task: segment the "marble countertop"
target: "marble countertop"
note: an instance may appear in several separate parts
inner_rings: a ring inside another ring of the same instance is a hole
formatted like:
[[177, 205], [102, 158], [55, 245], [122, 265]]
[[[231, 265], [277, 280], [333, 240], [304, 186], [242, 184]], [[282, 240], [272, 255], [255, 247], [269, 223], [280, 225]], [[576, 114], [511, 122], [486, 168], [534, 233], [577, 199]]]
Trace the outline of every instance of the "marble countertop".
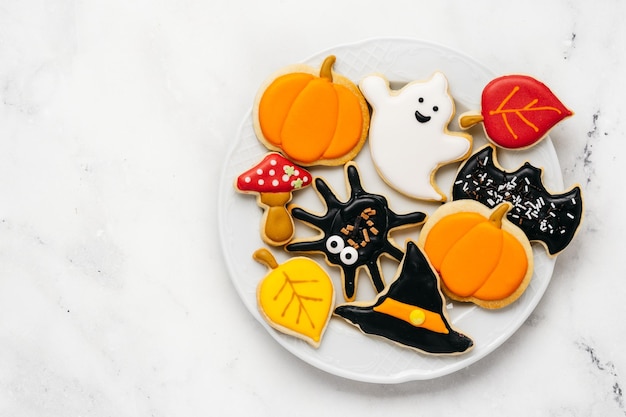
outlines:
[[[0, 416], [180, 416], [231, 415], [282, 416], [352, 415], [625, 416], [626, 328], [626, 260], [618, 242], [626, 232], [621, 212], [619, 167], [624, 166], [626, 122], [618, 102], [626, 92], [626, 3], [616, 0], [597, 2], [532, 0], [516, 6], [483, 0], [468, 3], [408, 1], [343, 3], [325, 0], [309, 3], [290, 1], [106, 1], [53, 0], [0, 3], [0, 370]], [[246, 310], [229, 277], [218, 239], [217, 198], [225, 156], [261, 82], [273, 71], [339, 44], [388, 36], [421, 39], [464, 52], [498, 73], [530, 73], [548, 84], [576, 114], [551, 131], [566, 188], [579, 183], [585, 196], [585, 220], [576, 238], [557, 259], [551, 283], [536, 309], [510, 339], [483, 360], [449, 375], [430, 380], [388, 384], [356, 382], [321, 371], [285, 351]]]

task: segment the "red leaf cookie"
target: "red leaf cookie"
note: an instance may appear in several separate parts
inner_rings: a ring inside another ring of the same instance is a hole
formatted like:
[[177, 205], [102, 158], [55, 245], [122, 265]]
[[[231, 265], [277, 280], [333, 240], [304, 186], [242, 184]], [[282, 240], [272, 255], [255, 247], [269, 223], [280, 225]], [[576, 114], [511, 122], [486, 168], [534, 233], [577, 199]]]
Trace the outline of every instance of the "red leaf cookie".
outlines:
[[546, 136], [549, 130], [563, 119], [573, 114], [553, 93], [545, 84], [531, 77], [523, 75], [509, 75], [495, 78], [483, 89], [481, 101], [481, 113], [471, 112], [459, 116], [459, 124], [461, 128], [466, 129], [478, 123], [483, 122], [486, 136], [495, 144], [501, 147], [511, 149], [527, 148], [537, 143]]

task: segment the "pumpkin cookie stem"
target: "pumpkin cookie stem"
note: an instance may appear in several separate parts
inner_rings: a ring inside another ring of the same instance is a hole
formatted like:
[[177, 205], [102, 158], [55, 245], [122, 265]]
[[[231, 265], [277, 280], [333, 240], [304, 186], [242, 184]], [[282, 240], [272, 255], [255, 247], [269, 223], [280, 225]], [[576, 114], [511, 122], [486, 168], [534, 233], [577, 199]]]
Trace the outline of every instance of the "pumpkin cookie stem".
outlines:
[[332, 74], [332, 68], [337, 58], [333, 55], [329, 55], [323, 62], [320, 71], [320, 77], [328, 80], [332, 82], [333, 79]]
[[489, 218], [489, 221], [493, 223], [496, 227], [501, 228], [502, 226], [502, 220], [503, 218], [510, 209], [511, 205], [507, 203], [503, 203], [494, 209]]

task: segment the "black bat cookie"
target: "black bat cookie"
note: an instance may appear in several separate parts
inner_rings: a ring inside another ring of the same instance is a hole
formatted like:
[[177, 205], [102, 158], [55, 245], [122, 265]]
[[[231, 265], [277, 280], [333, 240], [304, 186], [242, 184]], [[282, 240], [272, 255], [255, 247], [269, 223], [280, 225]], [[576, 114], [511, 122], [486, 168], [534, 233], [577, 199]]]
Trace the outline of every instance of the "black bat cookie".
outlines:
[[507, 216], [509, 220], [521, 228], [531, 241], [540, 241], [545, 245], [550, 255], [555, 255], [562, 251], [572, 240], [581, 224], [583, 209], [583, 204], [580, 187], [576, 186], [562, 194], [552, 194], [545, 189], [542, 180], [542, 170], [527, 162], [516, 171], [508, 172], [502, 169], [496, 162], [493, 145], [487, 145], [470, 157], [460, 169], [453, 186], [452, 195], [453, 200], [468, 199], [476, 200], [492, 208], [503, 202], [510, 202], [513, 206]]

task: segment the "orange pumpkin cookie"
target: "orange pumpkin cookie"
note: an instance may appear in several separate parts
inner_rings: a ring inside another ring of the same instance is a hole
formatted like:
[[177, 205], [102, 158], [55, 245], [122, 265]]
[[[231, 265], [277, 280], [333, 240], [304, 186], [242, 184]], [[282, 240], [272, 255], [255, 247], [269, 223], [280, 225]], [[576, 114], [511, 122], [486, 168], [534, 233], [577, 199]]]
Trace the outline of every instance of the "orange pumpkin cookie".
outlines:
[[281, 152], [296, 163], [304, 166], [321, 165], [334, 166], [341, 165], [355, 157], [362, 147], [367, 137], [370, 116], [367, 103], [358, 88], [351, 80], [332, 71], [335, 57], [330, 55], [322, 64], [320, 69], [302, 65], [290, 66], [275, 74], [262, 86], [257, 95], [253, 109], [253, 117], [255, 132], [258, 138], [268, 149]]
[[506, 306], [518, 299], [526, 289], [533, 275], [533, 255], [530, 243], [522, 230], [506, 219], [506, 213], [512, 208], [508, 202], [491, 209], [478, 202], [467, 200], [448, 203], [439, 207], [425, 224], [420, 234], [419, 244], [427, 255], [430, 261], [441, 277], [442, 290], [450, 299], [472, 302], [484, 308], [495, 309]]
[[260, 283], [257, 288], [257, 300], [259, 309], [265, 319], [272, 327], [281, 332], [303, 339], [313, 346], [318, 347], [333, 310], [334, 300], [334, 289], [330, 278], [323, 268], [314, 261], [304, 257], [295, 257], [279, 265], [273, 255], [267, 249], [259, 249], [253, 253], [253, 258], [259, 262], [269, 267], [270, 271]]

